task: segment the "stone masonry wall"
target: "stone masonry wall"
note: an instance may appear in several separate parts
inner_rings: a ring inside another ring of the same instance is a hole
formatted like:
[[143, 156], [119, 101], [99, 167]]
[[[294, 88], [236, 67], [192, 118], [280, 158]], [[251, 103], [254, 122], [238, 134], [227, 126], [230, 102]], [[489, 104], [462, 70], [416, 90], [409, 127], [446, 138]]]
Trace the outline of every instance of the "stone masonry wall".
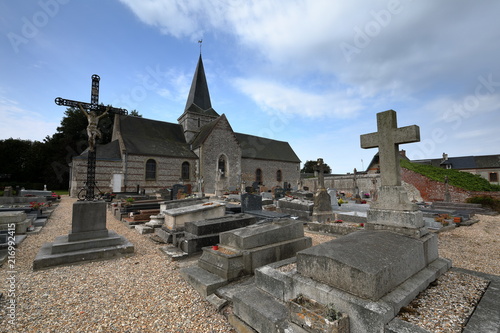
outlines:
[[225, 117], [218, 120], [218, 122], [201, 147], [201, 162], [202, 174], [204, 181], [204, 189], [206, 193], [215, 193], [216, 174], [218, 167], [218, 162], [221, 155], [224, 155], [226, 162], [226, 172], [222, 180], [223, 181], [222, 190], [228, 190], [234, 188], [239, 190], [239, 182], [241, 171], [241, 149], [231, 128]]
[[[253, 159], [249, 158], [244, 158], [242, 161], [242, 181], [244, 181], [247, 186], [251, 186], [256, 180], [256, 169], [262, 169], [262, 182], [266, 187], [270, 189], [276, 186], [284, 187], [284, 182], [291, 184], [292, 188], [296, 189], [300, 176], [300, 172], [299, 163]], [[281, 181], [277, 181], [277, 171], [281, 169], [282, 179]]]
[[[170, 187], [181, 182], [182, 172], [182, 163], [188, 162], [190, 166], [190, 176], [189, 180], [182, 180], [182, 184], [191, 184], [193, 187], [196, 182], [195, 177], [196, 159], [150, 156], [137, 155], [128, 155], [127, 172], [125, 179], [125, 187], [122, 191], [135, 191], [138, 184], [141, 190], [146, 190], [146, 193], [153, 193], [160, 189]], [[150, 159], [156, 160], [156, 180], [145, 180], [146, 162]]]
[[[103, 192], [111, 192], [113, 188], [112, 180], [114, 174], [118, 173], [125, 174], [121, 190], [123, 192], [131, 192], [136, 191], [137, 185], [147, 193], [151, 193], [155, 192], [159, 189], [169, 187], [180, 182], [183, 161], [190, 164], [190, 181], [183, 181], [184, 184], [191, 184], [193, 187], [195, 183], [196, 159], [167, 158], [163, 157], [129, 155], [126, 171], [123, 169], [121, 161], [110, 161], [96, 160], [96, 173], [95, 177], [98, 188]], [[87, 175], [87, 159], [73, 159], [72, 178], [70, 182], [70, 195], [75, 198], [79, 191], [84, 185]], [[147, 159], [153, 159], [157, 162], [156, 169], [156, 180], [145, 180], [145, 168]]]
[[[324, 180], [326, 188], [334, 189], [338, 191], [343, 191], [348, 197], [354, 193], [354, 175], [352, 174], [345, 175], [325, 176]], [[376, 179], [376, 186], [379, 187], [380, 185], [380, 174], [358, 174], [356, 177], [356, 182], [359, 189], [359, 193], [370, 193], [374, 188], [373, 180]], [[303, 188], [305, 186], [309, 187], [309, 190], [315, 192], [318, 187], [318, 178], [306, 178], [301, 180]]]
[[[102, 192], [112, 192], [112, 187], [111, 181], [113, 173], [122, 173], [122, 166], [121, 161], [106, 161], [98, 160], [96, 163], [95, 178], [97, 186]], [[70, 196], [76, 197], [81, 188], [83, 187], [87, 177], [87, 158], [83, 159], [73, 159], [71, 172], [70, 187]]]

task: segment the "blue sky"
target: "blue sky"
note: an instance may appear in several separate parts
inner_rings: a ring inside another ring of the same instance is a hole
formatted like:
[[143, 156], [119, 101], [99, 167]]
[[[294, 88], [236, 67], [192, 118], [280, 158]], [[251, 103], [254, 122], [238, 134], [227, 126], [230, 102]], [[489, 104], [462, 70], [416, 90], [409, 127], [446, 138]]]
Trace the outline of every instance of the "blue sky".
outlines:
[[422, 142], [402, 146], [411, 159], [436, 158], [445, 152], [452, 156], [500, 154], [500, 2], [492, 0], [468, 1], [461, 0], [423, 1], [399, 0], [342, 1], [326, 0], [172, 0], [168, 1], [152, 0], [41, 0], [3, 1], [0, 5], [0, 139], [16, 138], [40, 141], [56, 132], [66, 109], [53, 103], [56, 97], [89, 101], [92, 73], [100, 76], [100, 102], [131, 110], [135, 109], [146, 118], [176, 123], [183, 110], [200, 50], [198, 40], [203, 39], [202, 52], [213, 107], [220, 114], [225, 114], [235, 131], [289, 142], [303, 162], [322, 157], [335, 174], [365, 169], [377, 150], [360, 148], [359, 135], [376, 131], [376, 113], [390, 109], [398, 111], [398, 126], [420, 125]]

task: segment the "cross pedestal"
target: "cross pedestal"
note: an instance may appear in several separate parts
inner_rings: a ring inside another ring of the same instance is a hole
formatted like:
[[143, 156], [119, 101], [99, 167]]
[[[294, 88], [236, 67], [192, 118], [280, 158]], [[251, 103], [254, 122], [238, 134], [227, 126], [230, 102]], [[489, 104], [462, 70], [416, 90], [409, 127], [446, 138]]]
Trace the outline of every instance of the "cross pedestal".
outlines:
[[428, 232], [425, 226], [422, 213], [415, 204], [409, 201], [407, 193], [401, 183], [399, 144], [416, 142], [420, 141], [420, 134], [419, 127], [415, 125], [398, 128], [397, 125], [396, 112], [392, 110], [377, 113], [377, 132], [361, 135], [360, 139], [362, 149], [379, 147], [379, 157], [381, 177], [381, 187], [379, 192], [377, 201], [372, 203], [370, 209], [367, 214], [367, 224], [365, 225], [367, 229], [387, 229], [415, 237], [419, 238]]

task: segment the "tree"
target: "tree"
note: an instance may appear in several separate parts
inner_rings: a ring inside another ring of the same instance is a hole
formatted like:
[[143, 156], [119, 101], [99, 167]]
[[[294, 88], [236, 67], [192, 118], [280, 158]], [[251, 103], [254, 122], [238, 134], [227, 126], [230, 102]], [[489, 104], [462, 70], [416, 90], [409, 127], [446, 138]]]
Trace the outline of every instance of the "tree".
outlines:
[[[318, 171], [317, 161], [306, 161], [302, 169], [301, 168], [301, 173], [313, 173], [316, 171]], [[329, 174], [331, 173], [331, 169], [325, 162], [323, 165], [324, 170], [323, 168], [325, 174]]]

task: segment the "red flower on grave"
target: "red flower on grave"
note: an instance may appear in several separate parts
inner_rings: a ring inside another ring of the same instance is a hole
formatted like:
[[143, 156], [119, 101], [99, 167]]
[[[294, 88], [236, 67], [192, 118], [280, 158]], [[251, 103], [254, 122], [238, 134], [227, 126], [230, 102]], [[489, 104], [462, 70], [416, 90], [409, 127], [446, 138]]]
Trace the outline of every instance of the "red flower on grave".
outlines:
[[44, 207], [45, 205], [45, 203], [42, 203], [34, 201], [32, 202], [30, 202], [30, 207], [35, 210], [38, 210]]

